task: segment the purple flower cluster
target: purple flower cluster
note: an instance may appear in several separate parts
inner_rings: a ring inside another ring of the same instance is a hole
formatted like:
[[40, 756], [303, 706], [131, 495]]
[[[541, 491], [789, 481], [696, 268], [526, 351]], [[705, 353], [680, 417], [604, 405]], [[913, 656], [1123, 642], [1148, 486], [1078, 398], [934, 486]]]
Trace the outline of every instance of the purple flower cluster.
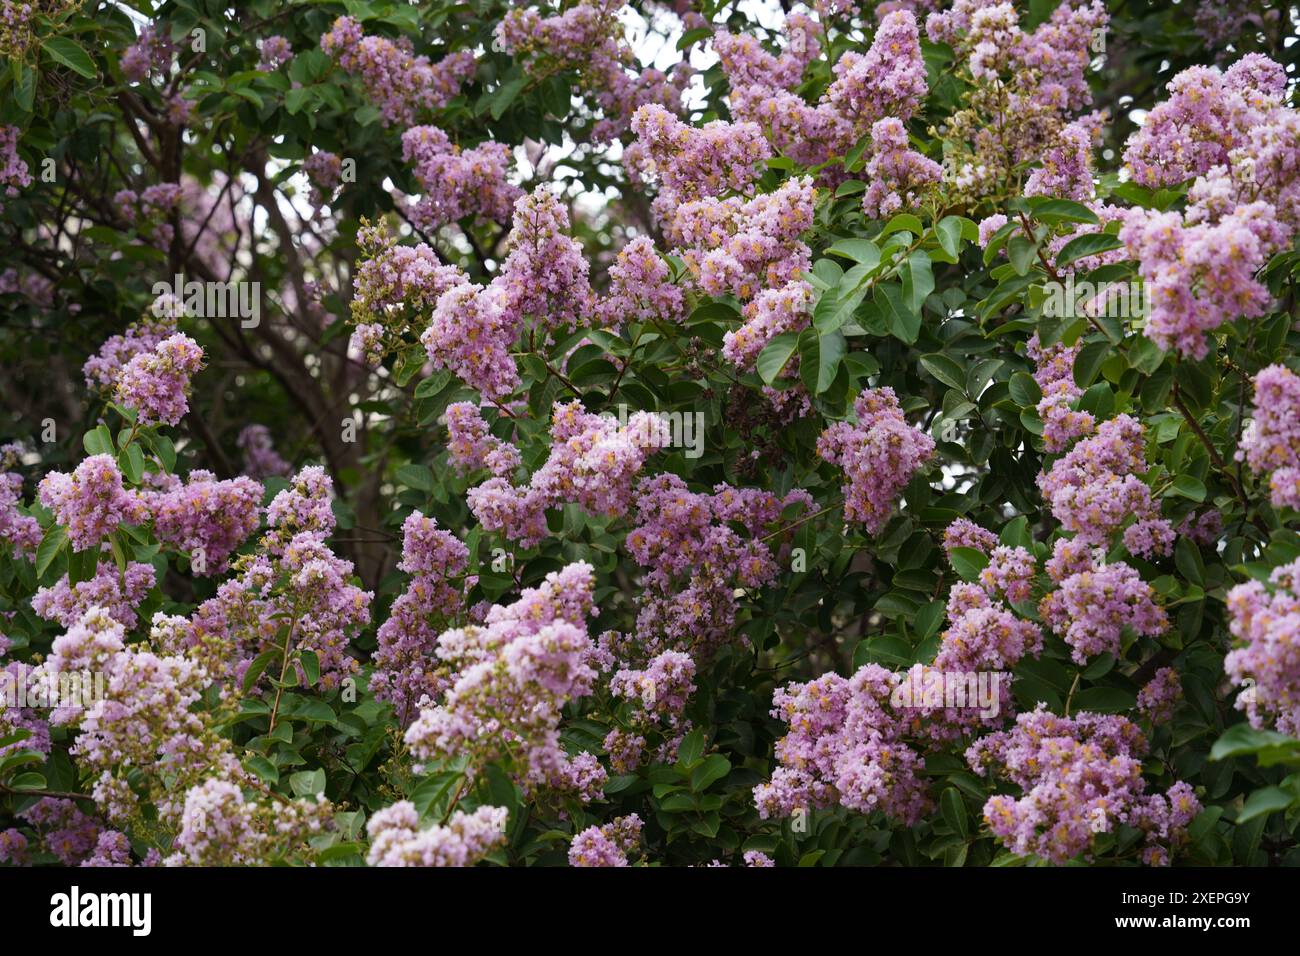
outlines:
[[328, 828], [332, 808], [326, 801], [304, 800], [247, 801], [240, 785], [228, 780], [210, 778], [186, 793], [178, 832], [172, 844], [173, 853], [162, 861], [164, 866], [267, 866], [283, 860], [287, 850], [304, 846], [310, 838]]
[[277, 453], [269, 429], [265, 425], [253, 423], [243, 427], [235, 441], [243, 456], [243, 473], [251, 478], [259, 480], [271, 477], [286, 477], [292, 473], [292, 466]]
[[151, 22], [141, 30], [134, 44], [130, 45], [123, 53], [120, 62], [123, 75], [129, 80], [138, 83], [144, 82], [152, 77], [167, 73], [171, 67], [177, 50], [166, 28]]
[[[16, 198], [20, 188], [25, 188], [32, 183], [26, 162], [20, 158], [17, 152], [17, 146], [20, 130], [13, 126], [0, 126], [0, 186], [7, 198]], [[5, 207], [0, 202], [0, 212]]]
[[414, 717], [416, 704], [425, 696], [432, 698], [448, 686], [448, 677], [437, 660], [437, 629], [432, 622], [439, 620], [447, 622], [460, 611], [463, 603], [463, 589], [452, 582], [466, 574], [469, 549], [450, 532], [438, 528], [436, 521], [416, 511], [404, 521], [403, 555], [398, 567], [411, 577], [406, 589], [393, 603], [389, 616], [377, 631], [378, 647], [374, 656], [375, 669], [368, 686], [377, 699], [393, 703], [403, 727]]
[[401, 800], [373, 814], [367, 824], [367, 833], [370, 839], [367, 861], [373, 867], [461, 867], [474, 865], [506, 840], [507, 809], [485, 805], [472, 812], [455, 811], [446, 823], [422, 828], [417, 811], [411, 801]]
[[1169, 553], [1174, 541], [1173, 526], [1159, 515], [1159, 506], [1152, 498], [1150, 489], [1139, 476], [1147, 470], [1143, 426], [1129, 415], [1120, 415], [1101, 424], [1094, 435], [1079, 442], [1037, 478], [1038, 486], [1054, 517], [1083, 544], [1108, 547], [1111, 536], [1133, 516], [1137, 520], [1124, 531], [1124, 543], [1132, 553], [1144, 556]]
[[640, 843], [643, 824], [637, 813], [613, 819], [609, 824], [590, 827], [573, 836], [568, 856], [570, 865], [576, 867], [625, 867], [629, 865], [628, 854], [633, 852]]
[[71, 628], [92, 608], [101, 608], [127, 629], [133, 629], [137, 620], [136, 609], [156, 583], [155, 568], [150, 564], [129, 561], [125, 570], [121, 572], [113, 563], [100, 563], [93, 578], [72, 585], [66, 573], [54, 586], [40, 588], [31, 599], [33, 612], [47, 620], [57, 621], [63, 628]]
[[1256, 474], [1268, 474], [1271, 500], [1275, 507], [1300, 508], [1300, 377], [1282, 365], [1275, 364], [1262, 369], [1254, 378], [1254, 404], [1251, 424], [1242, 437], [1238, 459], [1244, 459]]
[[[482, 526], [531, 547], [547, 536], [545, 509], [567, 503], [578, 503], [590, 513], [612, 517], [626, 513], [631, 504], [634, 482], [649, 455], [668, 443], [666, 420], [653, 413], [636, 412], [622, 426], [611, 416], [586, 413], [579, 401], [554, 405], [551, 426], [551, 451], [545, 463], [533, 475], [528, 485], [513, 485], [507, 476], [496, 475], [468, 492], [469, 506]], [[503, 465], [508, 460], [498, 451], [493, 460]]]
[[1043, 423], [1044, 446], [1048, 452], [1062, 452], [1077, 438], [1091, 434], [1096, 426], [1094, 415], [1088, 412], [1074, 410], [1072, 406], [1083, 390], [1075, 384], [1073, 372], [1075, 359], [1082, 348], [1081, 341], [1070, 347], [1060, 343], [1042, 348], [1036, 331], [1027, 344], [1028, 355], [1035, 364], [1034, 378], [1043, 395], [1036, 407], [1036, 411]]
[[436, 126], [418, 126], [409, 128], [402, 136], [403, 160], [414, 165], [413, 173], [426, 193], [411, 210], [412, 221], [421, 229], [432, 230], [469, 216], [480, 216], [502, 223], [510, 222], [515, 203], [524, 193], [506, 179], [511, 160], [509, 147], [490, 139], [471, 149], [462, 149], [453, 145], [445, 132]]
[[366, 36], [359, 22], [347, 15], [336, 19], [330, 30], [321, 36], [320, 48], [335, 59], [344, 70], [359, 77], [368, 97], [380, 111], [385, 125], [399, 124], [410, 125], [419, 111], [441, 109], [475, 73], [477, 61], [471, 50], [453, 53], [433, 64], [427, 56], [415, 56], [407, 37], [394, 41], [378, 36]]
[[925, 196], [931, 193], [942, 177], [942, 169], [939, 164], [910, 148], [907, 133], [901, 121], [891, 116], [875, 122], [871, 131], [871, 157], [866, 170], [870, 185], [863, 199], [863, 211], [870, 218], [885, 218], [902, 209], [917, 208]]
[[202, 367], [203, 351], [188, 335], [176, 334], [162, 341], [150, 352], [138, 354], [128, 362], [117, 379], [115, 397], [125, 406], [137, 411], [139, 425], [162, 424], [177, 425], [188, 410], [188, 396], [191, 377]]
[[1041, 617], [1071, 646], [1073, 659], [1082, 665], [1090, 656], [1105, 652], [1120, 656], [1123, 632], [1126, 627], [1141, 635], [1156, 637], [1168, 627], [1167, 613], [1155, 600], [1153, 589], [1130, 565], [1118, 562], [1097, 566], [1076, 541], [1058, 541], [1053, 561], [1048, 562], [1048, 573], [1059, 587], [1041, 600], [1039, 611]]
[[1171, 852], [1186, 842], [1186, 829], [1201, 807], [1189, 785], [1176, 782], [1165, 795], [1146, 795], [1141, 770], [1147, 744], [1139, 729], [1124, 717], [1081, 713], [1074, 718], [1059, 717], [1041, 708], [1019, 716], [1013, 729], [984, 737], [971, 746], [966, 755], [971, 768], [981, 776], [992, 773], [1018, 786], [1023, 796], [995, 795], [984, 804], [984, 820], [992, 832], [1013, 854], [1035, 855], [1058, 865], [1090, 853], [1096, 835], [1114, 831], [1117, 824], [1127, 824], [1145, 831], [1147, 843], [1143, 862], [1167, 865]]
[[1225, 657], [1224, 668], [1230, 679], [1246, 688], [1237, 698], [1236, 707], [1246, 712], [1253, 727], [1263, 728], [1273, 721], [1278, 731], [1300, 737], [1300, 560], [1272, 570], [1268, 586], [1257, 580], [1233, 587], [1227, 598], [1231, 632], [1240, 644]]
[[1182, 699], [1183, 691], [1179, 674], [1174, 668], [1167, 667], [1157, 670], [1154, 676], [1140, 690], [1137, 697], [1137, 709], [1155, 724], [1166, 723], [1171, 719], [1178, 702]]
[[285, 37], [278, 35], [272, 35], [262, 40], [260, 46], [260, 54], [257, 69], [264, 72], [273, 72], [293, 59], [293, 53], [291, 45]]
[[753, 789], [760, 817], [785, 816], [837, 804], [866, 813], [881, 811], [891, 820], [914, 825], [931, 805], [924, 780], [924, 759], [906, 740], [911, 722], [889, 710], [889, 701], [900, 677], [875, 664], [867, 664], [848, 679], [832, 672], [807, 683], [795, 683], [775, 691], [772, 716], [788, 724], [789, 732], [775, 744], [779, 763], [770, 780]]
[[123, 523], [138, 524], [147, 519], [147, 510], [141, 497], [123, 488], [122, 474], [111, 455], [102, 454], [86, 458], [70, 475], [60, 472], [49, 472], [40, 483], [38, 492], [41, 503], [54, 512], [57, 522], [65, 528], [74, 550], [81, 551], [91, 548], [98, 550], [104, 538], [111, 534]]
[[112, 393], [124, 369], [136, 356], [152, 353], [159, 344], [176, 333], [176, 320], [182, 311], [173, 296], [166, 295], [159, 298], [140, 320], [128, 326], [124, 333], [112, 336], [103, 343], [98, 352], [90, 357], [82, 367], [87, 387], [105, 393]]
[[489, 762], [504, 762], [520, 784], [530, 791], [546, 787], [572, 793], [585, 802], [599, 796], [606, 774], [590, 753], [569, 758], [560, 742], [559, 727], [564, 705], [591, 692], [596, 673], [589, 663], [593, 650], [585, 622], [593, 610], [594, 568], [578, 562], [548, 575], [541, 587], [525, 589], [515, 604], [492, 607], [483, 625], [449, 630], [438, 636], [436, 654], [450, 669], [449, 688], [438, 703], [428, 702], [406, 732], [404, 740], [417, 760], [440, 763], [466, 759], [465, 775], [474, 779]]
[[154, 532], [160, 542], [188, 555], [193, 573], [210, 576], [225, 572], [230, 556], [257, 528], [260, 518], [263, 487], [248, 476], [219, 481], [209, 472], [195, 469], [184, 484], [178, 482], [165, 490], [146, 493], [148, 507], [154, 518]]
[[844, 488], [846, 521], [862, 523], [870, 534], [877, 534], [888, 521], [899, 493], [934, 452], [934, 442], [926, 433], [908, 424], [892, 388], [865, 389], [855, 401], [856, 423], [836, 422], [829, 426], [818, 440], [817, 451], [824, 460], [838, 466], [845, 472], [848, 482]]

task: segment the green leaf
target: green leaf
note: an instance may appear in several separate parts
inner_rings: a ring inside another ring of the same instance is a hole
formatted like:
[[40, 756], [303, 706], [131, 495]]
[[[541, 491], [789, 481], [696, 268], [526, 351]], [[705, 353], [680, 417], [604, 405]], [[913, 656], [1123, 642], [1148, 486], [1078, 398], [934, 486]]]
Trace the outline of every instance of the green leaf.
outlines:
[[1251, 754], [1255, 755], [1260, 765], [1266, 767], [1281, 763], [1300, 763], [1300, 741], [1275, 731], [1252, 728], [1248, 723], [1242, 722], [1227, 729], [1211, 748], [1210, 759], [1216, 761]]
[[1069, 222], [1094, 225], [1099, 223], [1099, 219], [1092, 210], [1080, 203], [1064, 199], [1050, 199], [1035, 206], [1032, 211], [1033, 218], [1040, 222], [1048, 224], [1054, 224], [1062, 222]]
[[499, 120], [509, 108], [527, 84], [528, 76], [522, 73], [514, 77], [507, 79], [492, 96], [490, 111], [493, 120]]
[[901, 271], [903, 286], [903, 302], [919, 316], [926, 299], [933, 292], [935, 285], [929, 256], [923, 250], [915, 250], [910, 256]]
[[957, 260], [959, 254], [962, 232], [961, 218], [956, 216], [948, 216], [941, 220], [936, 226], [935, 230], [940, 246], [953, 261]]
[[965, 582], [977, 582], [981, 572], [988, 566], [989, 560], [985, 554], [977, 549], [966, 547], [955, 547], [949, 555], [949, 560], [953, 569]]
[[838, 290], [832, 289], [823, 293], [814, 309], [813, 318], [813, 325], [820, 333], [825, 334], [833, 332], [846, 324], [865, 297], [865, 291], [854, 292], [842, 299], [838, 297]]
[[422, 465], [408, 463], [399, 467], [396, 471], [396, 478], [402, 485], [419, 491], [428, 492], [432, 491], [435, 486], [435, 479], [431, 470]]
[[799, 332], [788, 332], [777, 336], [763, 349], [756, 361], [757, 372], [765, 384], [771, 385], [778, 377], [799, 346]]
[[965, 804], [958, 790], [954, 787], [947, 787], [943, 793], [941, 799], [941, 814], [945, 822], [964, 840], [969, 838], [969, 822]]
[[308, 650], [302, 650], [299, 654], [299, 659], [302, 665], [305, 675], [308, 687], [313, 686], [320, 680], [320, 668], [319, 657], [314, 651]]
[[806, 329], [799, 336], [800, 376], [806, 388], [815, 395], [825, 392], [833, 382], [841, 361], [846, 353], [847, 347], [844, 335], [837, 330], [826, 334], [820, 334], [814, 329]]
[[1092, 384], [1106, 359], [1113, 353], [1113, 347], [1109, 342], [1103, 341], [1087, 343], [1080, 351], [1074, 362], [1074, 381], [1081, 388], [1087, 388]]
[[878, 246], [873, 241], [862, 239], [845, 239], [837, 242], [826, 249], [826, 253], [836, 255], [867, 266], [873, 268], [880, 263], [881, 252]]
[[112, 455], [116, 452], [111, 433], [107, 427], [101, 424], [83, 436], [83, 446], [87, 454], [92, 456], [99, 455]]
[[732, 767], [728, 758], [720, 754], [712, 754], [703, 761], [691, 774], [691, 788], [695, 793], [707, 789], [709, 785], [727, 775]]
[[902, 213], [893, 217], [883, 229], [877, 238], [882, 238], [899, 231], [907, 231], [919, 237], [924, 234], [924, 227], [922, 221], [914, 215], [909, 213]]
[[928, 372], [941, 382], [953, 388], [964, 391], [965, 387], [965, 370], [956, 360], [942, 353], [931, 353], [920, 357], [920, 363]]
[[1066, 243], [1056, 256], [1056, 267], [1065, 268], [1078, 260], [1124, 247], [1124, 243], [1115, 236], [1108, 233], [1090, 233], [1078, 236]]
[[678, 751], [678, 763], [684, 766], [689, 766], [699, 759], [703, 752], [705, 741], [702, 728], [695, 728], [683, 739]]
[[244, 760], [244, 766], [249, 770], [268, 783], [273, 785], [279, 782], [279, 770], [265, 757], [258, 755], [254, 755]]
[[291, 791], [299, 797], [313, 797], [324, 792], [326, 784], [326, 774], [322, 768], [310, 771], [301, 771], [292, 774], [289, 779]]
[[97, 73], [94, 63], [84, 49], [73, 40], [62, 36], [54, 36], [42, 42], [42, 50], [52, 59], [88, 79], [96, 78]]
[[47, 530], [38, 548], [36, 557], [35, 566], [37, 578], [42, 578], [64, 546], [67, 542], [67, 535], [65, 530], [62, 526], [55, 524]]
[[1016, 372], [1008, 382], [1010, 396], [1020, 407], [1035, 408], [1042, 399], [1041, 390], [1036, 380], [1026, 372]]
[[1258, 816], [1285, 810], [1300, 801], [1300, 799], [1280, 787], [1270, 786], [1255, 791], [1247, 798], [1235, 821], [1238, 826]]
[[1205, 500], [1207, 492], [1203, 483], [1190, 475], [1182, 474], [1175, 477], [1170, 488], [1170, 492], [1199, 503]]
[[877, 307], [884, 316], [890, 333], [907, 344], [915, 344], [922, 324], [920, 314], [908, 308], [904, 302], [902, 290], [898, 284], [892, 281], [876, 285], [874, 292], [874, 301]]
[[281, 652], [279, 648], [272, 648], [261, 653], [254, 659], [245, 673], [242, 683], [242, 692], [247, 695], [251, 690], [261, 675], [267, 668], [272, 661], [279, 659]]

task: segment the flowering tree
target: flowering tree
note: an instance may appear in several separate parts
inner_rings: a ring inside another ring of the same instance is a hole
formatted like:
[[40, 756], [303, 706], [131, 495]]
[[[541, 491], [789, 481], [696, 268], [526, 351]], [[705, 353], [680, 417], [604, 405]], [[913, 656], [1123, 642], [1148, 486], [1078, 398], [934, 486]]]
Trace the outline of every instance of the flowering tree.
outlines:
[[1296, 11], [1278, 4], [935, 1], [791, 4], [275, 2], [0, 0], [0, 286], [4, 400], [0, 491], [0, 861], [11, 864], [780, 865], [1296, 862], [1300, 751], [1300, 383], [1292, 324], [1300, 260], [1300, 114], [1295, 109]]

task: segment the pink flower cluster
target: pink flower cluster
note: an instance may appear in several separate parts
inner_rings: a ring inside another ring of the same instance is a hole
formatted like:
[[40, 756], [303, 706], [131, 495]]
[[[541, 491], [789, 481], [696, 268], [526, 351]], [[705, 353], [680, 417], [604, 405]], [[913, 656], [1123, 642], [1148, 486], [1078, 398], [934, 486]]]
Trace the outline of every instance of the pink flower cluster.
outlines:
[[[32, 183], [26, 162], [20, 158], [17, 152], [17, 146], [20, 130], [13, 126], [0, 126], [0, 186], [7, 198], [16, 198], [20, 188], [25, 188]], [[5, 207], [0, 202], [0, 212]]]
[[1081, 193], [1088, 179], [1078, 168], [1080, 139], [1077, 131], [1063, 135], [1070, 114], [1086, 107], [1091, 101], [1087, 71], [1094, 55], [1094, 40], [1107, 25], [1108, 15], [1102, 1], [1063, 3], [1031, 33], [1022, 29], [1014, 5], [998, 0], [955, 0], [950, 9], [930, 14], [925, 25], [930, 41], [951, 45], [962, 70], [971, 79], [960, 109], [950, 117], [946, 138], [959, 147], [952, 154], [951, 182], [955, 193], [976, 198], [995, 193], [1020, 175], [1020, 166], [1046, 157], [1047, 165], [1034, 182], [1034, 191], [1068, 189]]
[[910, 148], [906, 129], [898, 119], [889, 117], [875, 122], [871, 131], [871, 157], [866, 170], [870, 183], [863, 200], [863, 210], [868, 217], [883, 219], [902, 209], [917, 208], [942, 178], [942, 169], [939, 164]]
[[120, 570], [113, 563], [101, 563], [91, 579], [72, 584], [66, 574], [53, 586], [40, 588], [30, 601], [34, 612], [45, 619], [56, 621], [64, 628], [71, 628], [92, 608], [101, 608], [127, 629], [133, 629], [137, 620], [136, 609], [156, 583], [155, 568], [150, 564], [129, 561], [125, 570]]
[[469, 549], [450, 532], [438, 528], [436, 521], [416, 511], [404, 521], [403, 555], [398, 568], [411, 576], [407, 587], [393, 603], [389, 616], [377, 631], [378, 646], [373, 659], [376, 667], [368, 685], [376, 699], [393, 703], [403, 727], [413, 719], [416, 705], [424, 697], [432, 698], [448, 686], [448, 679], [437, 659], [437, 630], [433, 621], [447, 622], [461, 610], [464, 591], [452, 581], [465, 576]]
[[768, 289], [761, 292], [745, 306], [743, 313], [744, 321], [739, 327], [725, 332], [722, 355], [743, 371], [752, 370], [758, 357], [766, 346], [779, 335], [789, 332], [798, 332], [809, 327], [814, 296], [812, 286], [800, 278], [776, 289]]
[[123, 488], [122, 475], [115, 460], [109, 455], [102, 454], [89, 457], [79, 464], [71, 475], [60, 472], [49, 472], [40, 483], [38, 492], [41, 503], [53, 511], [57, 522], [67, 530], [68, 538], [75, 550], [82, 551], [91, 548], [98, 550], [104, 538], [111, 534], [123, 523], [140, 524], [149, 517], [141, 497]]
[[367, 854], [368, 865], [382, 867], [461, 867], [475, 865], [494, 849], [505, 843], [508, 811], [502, 807], [483, 806], [472, 812], [455, 811], [447, 822], [422, 828], [415, 806], [410, 801], [401, 800], [374, 813], [366, 825], [371, 844]]
[[755, 787], [754, 796], [760, 817], [784, 816], [838, 804], [865, 813], [880, 811], [891, 820], [914, 825], [931, 806], [926, 790], [923, 756], [906, 741], [910, 721], [889, 710], [889, 701], [901, 677], [875, 664], [867, 664], [848, 679], [832, 672], [805, 684], [795, 683], [775, 691], [772, 716], [786, 723], [790, 731], [775, 744], [779, 764], [769, 781]]
[[633, 319], [644, 322], [658, 320], [673, 322], [681, 319], [684, 309], [683, 291], [672, 283], [669, 266], [659, 254], [650, 238], [640, 235], [619, 251], [616, 261], [609, 269], [609, 293], [598, 301], [596, 311], [602, 325], [616, 330], [626, 321]]
[[256, 553], [240, 559], [238, 575], [220, 584], [215, 596], [204, 602], [182, 630], [176, 643], [189, 650], [203, 650], [214, 675], [241, 680], [253, 660], [267, 649], [284, 647], [286, 636], [281, 629], [284, 622], [290, 622], [290, 651], [310, 651], [317, 656], [322, 686], [328, 690], [359, 669], [356, 659], [348, 653], [351, 636], [369, 623], [372, 594], [352, 584], [353, 564], [336, 556], [324, 542], [336, 525], [331, 505], [332, 481], [319, 465], [301, 469], [291, 486], [275, 496], [267, 510], [267, 530]]
[[596, 143], [606, 143], [624, 134], [633, 115], [641, 106], [654, 105], [677, 112], [682, 108], [681, 98], [693, 72], [687, 63], [679, 63], [669, 76], [656, 69], [636, 69], [636, 52], [625, 42], [619, 15], [624, 6], [623, 0], [582, 0], [552, 18], [544, 18], [531, 9], [517, 7], [509, 11], [494, 30], [499, 47], [523, 62], [528, 73], [542, 77], [561, 70], [577, 71], [580, 89], [591, 95], [603, 115], [591, 128], [591, 140]]
[[[623, 660], [644, 661], [665, 650], [683, 649], [701, 661], [734, 638], [737, 608], [736, 587], [757, 588], [772, 582], [779, 570], [775, 553], [763, 537], [767, 528], [779, 520], [785, 508], [798, 503], [811, 508], [812, 497], [798, 488], [782, 498], [762, 490], [718, 484], [712, 494], [691, 492], [680, 477], [667, 472], [640, 481], [636, 491], [636, 524], [624, 544], [637, 563], [647, 570], [635, 638], [615, 656]], [[732, 525], [739, 524], [750, 536], [745, 538]]]
[[366, 36], [359, 22], [349, 16], [341, 16], [321, 38], [320, 48], [335, 59], [344, 70], [359, 77], [368, 97], [380, 111], [385, 125], [399, 124], [410, 125], [420, 110], [440, 110], [458, 93], [462, 85], [474, 75], [478, 61], [471, 50], [453, 53], [433, 64], [427, 56], [415, 56], [408, 38], [404, 37], [396, 41], [377, 36]]
[[1246, 142], [1252, 130], [1265, 121], [1280, 102], [1288, 81], [1282, 67], [1257, 53], [1244, 57], [1224, 73], [1213, 67], [1195, 66], [1179, 73], [1169, 82], [1167, 100], [1153, 108], [1127, 143], [1124, 159], [1136, 182], [1149, 186], [1174, 185], [1209, 172], [1215, 166], [1228, 166], [1230, 153]]
[[287, 851], [304, 846], [311, 837], [329, 828], [332, 808], [327, 802], [306, 799], [258, 801], [247, 800], [240, 785], [228, 780], [210, 778], [186, 793], [178, 832], [172, 844], [173, 853], [162, 861], [165, 866], [268, 866], [282, 861]]
[[1151, 497], [1151, 490], [1139, 476], [1147, 470], [1143, 426], [1129, 415], [1120, 415], [1101, 424], [1094, 435], [1081, 441], [1037, 478], [1037, 483], [1054, 516], [1066, 530], [1076, 533], [1081, 544], [1107, 546], [1112, 535], [1131, 517], [1137, 518], [1124, 532], [1124, 543], [1132, 553], [1144, 556], [1169, 553], [1174, 541], [1172, 524], [1160, 517], [1159, 506]]
[[269, 429], [264, 424], [252, 423], [242, 428], [236, 440], [236, 444], [243, 454], [243, 473], [256, 480], [277, 476], [286, 477], [292, 473], [292, 466], [277, 453]]
[[171, 67], [177, 50], [166, 28], [152, 22], [141, 30], [135, 42], [123, 52], [120, 62], [122, 73], [127, 79], [137, 83], [144, 82], [154, 76], [165, 74]]
[[510, 351], [529, 316], [546, 332], [577, 325], [594, 310], [594, 296], [588, 280], [588, 264], [578, 244], [564, 233], [569, 229], [568, 214], [555, 195], [544, 187], [516, 201], [513, 227], [507, 239], [508, 254], [499, 275], [484, 288], [460, 279], [439, 296], [421, 340], [434, 367], [448, 369], [487, 397], [498, 398], [509, 394], [518, 384], [518, 371]]
[[837, 422], [829, 426], [818, 440], [817, 451], [824, 460], [841, 468], [849, 482], [844, 487], [846, 521], [862, 523], [870, 534], [877, 534], [888, 521], [899, 493], [934, 452], [934, 441], [921, 430], [908, 424], [892, 388], [865, 389], [854, 402], [857, 423]]
[[1039, 606], [1040, 616], [1071, 646], [1073, 659], [1082, 665], [1091, 656], [1105, 652], [1120, 657], [1123, 632], [1126, 627], [1140, 635], [1156, 637], [1168, 627], [1167, 612], [1156, 602], [1152, 587], [1130, 566], [1121, 561], [1097, 566], [1075, 539], [1058, 541], [1047, 571], [1059, 588], [1045, 596]]
[[293, 53], [291, 45], [285, 37], [278, 35], [272, 35], [262, 40], [260, 46], [260, 54], [257, 69], [264, 72], [273, 72], [293, 59]]
[[1227, 600], [1231, 631], [1239, 645], [1226, 656], [1224, 670], [1234, 682], [1247, 688], [1237, 697], [1236, 707], [1247, 713], [1252, 726], [1263, 728], [1273, 721], [1279, 732], [1300, 737], [1300, 560], [1272, 570], [1268, 585], [1256, 580], [1236, 586], [1229, 592]]
[[160, 342], [152, 352], [136, 354], [117, 377], [115, 397], [121, 404], [136, 411], [138, 424], [146, 426], [156, 424], [177, 425], [188, 410], [188, 396], [191, 377], [202, 367], [203, 351], [188, 335], [176, 334]]
[[1043, 394], [1035, 409], [1044, 425], [1043, 437], [1045, 449], [1049, 452], [1062, 452], [1077, 438], [1091, 434], [1096, 428], [1095, 418], [1090, 412], [1073, 410], [1073, 403], [1084, 391], [1075, 384], [1073, 371], [1075, 359], [1082, 348], [1082, 341], [1070, 347], [1060, 343], [1043, 348], [1036, 331], [1027, 344], [1029, 358], [1035, 363], [1034, 378]]
[[602, 826], [592, 826], [575, 835], [571, 843], [568, 857], [570, 865], [576, 867], [625, 867], [629, 865], [628, 854], [633, 852], [640, 843], [643, 824], [638, 814], [632, 814], [617, 818]]
[[[43, 535], [38, 519], [20, 512], [23, 479], [20, 474], [6, 470], [13, 465], [8, 461], [0, 461], [0, 540], [9, 544], [16, 556], [34, 557]], [[15, 445], [0, 446], [0, 459], [9, 458], [7, 453], [18, 449]]]
[[154, 519], [154, 532], [160, 542], [188, 555], [191, 568], [197, 575], [212, 576], [227, 570], [230, 555], [257, 529], [260, 518], [263, 487], [248, 476], [218, 481], [211, 472], [195, 469], [184, 483], [178, 481], [163, 490], [145, 493], [145, 498]]
[[985, 736], [970, 747], [966, 757], [975, 773], [1000, 775], [1021, 789], [1022, 796], [994, 795], [984, 805], [984, 820], [992, 832], [1013, 854], [1035, 855], [1058, 865], [1091, 852], [1095, 835], [1113, 832], [1118, 824], [1127, 824], [1145, 831], [1147, 846], [1142, 857], [1147, 864], [1168, 864], [1171, 852], [1187, 842], [1186, 828], [1201, 810], [1191, 787], [1179, 781], [1164, 795], [1147, 795], [1141, 772], [1147, 744], [1139, 729], [1125, 718], [1083, 712], [1072, 718], [1057, 717], [1041, 708], [1018, 716], [1014, 729]]
[[[634, 482], [649, 455], [668, 443], [668, 425], [660, 415], [637, 411], [621, 426], [613, 416], [586, 413], [579, 401], [554, 405], [551, 426], [551, 451], [546, 461], [525, 486], [513, 485], [507, 476], [496, 475], [468, 492], [469, 506], [484, 529], [499, 532], [529, 548], [547, 536], [545, 509], [567, 503], [577, 503], [590, 513], [610, 517], [626, 513], [632, 502]], [[496, 459], [504, 464], [506, 460], [498, 453]]]
[[1271, 500], [1275, 507], [1300, 508], [1300, 377], [1284, 366], [1275, 364], [1262, 369], [1254, 378], [1254, 404], [1251, 424], [1243, 436], [1237, 458], [1244, 459], [1256, 474], [1268, 474]]
[[482, 417], [480, 407], [470, 402], [458, 402], [448, 405], [445, 414], [449, 435], [447, 447], [450, 461], [462, 475], [481, 468], [487, 468], [495, 476], [509, 478], [522, 462], [516, 447], [490, 434], [488, 424]]
[[1137, 696], [1137, 709], [1155, 724], [1165, 723], [1172, 719], [1175, 708], [1183, 696], [1181, 681], [1178, 673], [1174, 668], [1167, 667], [1157, 670], [1152, 679], [1143, 686]]
[[156, 300], [152, 308], [138, 321], [129, 325], [124, 333], [112, 336], [101, 345], [99, 351], [84, 362], [83, 371], [88, 388], [107, 393], [113, 392], [124, 368], [138, 355], [152, 353], [159, 344], [176, 333], [176, 319], [181, 311], [174, 297], [167, 295]]
[[416, 759], [440, 763], [468, 757], [466, 775], [474, 779], [489, 762], [506, 761], [517, 781], [529, 791], [544, 787], [573, 793], [586, 803], [601, 793], [606, 773], [589, 752], [570, 758], [560, 742], [559, 728], [563, 706], [590, 693], [596, 673], [589, 663], [593, 649], [585, 624], [593, 609], [594, 568], [580, 561], [548, 575], [541, 587], [525, 589], [516, 603], [490, 609], [483, 625], [449, 630], [438, 637], [436, 655], [451, 668], [450, 687], [436, 704], [429, 701], [405, 733], [405, 741]]
[[412, 221], [421, 229], [432, 230], [469, 216], [480, 216], [502, 223], [510, 222], [514, 205], [524, 193], [506, 179], [511, 160], [509, 147], [490, 139], [471, 149], [462, 149], [453, 145], [445, 132], [436, 126], [416, 126], [409, 129], [402, 135], [403, 161], [413, 164], [415, 177], [426, 193], [411, 209]]

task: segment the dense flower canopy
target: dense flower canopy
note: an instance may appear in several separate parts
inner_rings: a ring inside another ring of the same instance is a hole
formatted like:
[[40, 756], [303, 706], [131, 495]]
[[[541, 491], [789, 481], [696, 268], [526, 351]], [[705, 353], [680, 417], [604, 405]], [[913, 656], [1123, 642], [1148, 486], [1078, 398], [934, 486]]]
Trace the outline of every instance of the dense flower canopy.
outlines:
[[1300, 263], [1300, 123], [1295, 9], [1270, 3], [928, 0], [717, 3], [713, 0], [240, 3], [0, 2], [0, 384], [0, 865], [618, 866], [1296, 864], [1300, 749], [1300, 360], [1293, 323]]

